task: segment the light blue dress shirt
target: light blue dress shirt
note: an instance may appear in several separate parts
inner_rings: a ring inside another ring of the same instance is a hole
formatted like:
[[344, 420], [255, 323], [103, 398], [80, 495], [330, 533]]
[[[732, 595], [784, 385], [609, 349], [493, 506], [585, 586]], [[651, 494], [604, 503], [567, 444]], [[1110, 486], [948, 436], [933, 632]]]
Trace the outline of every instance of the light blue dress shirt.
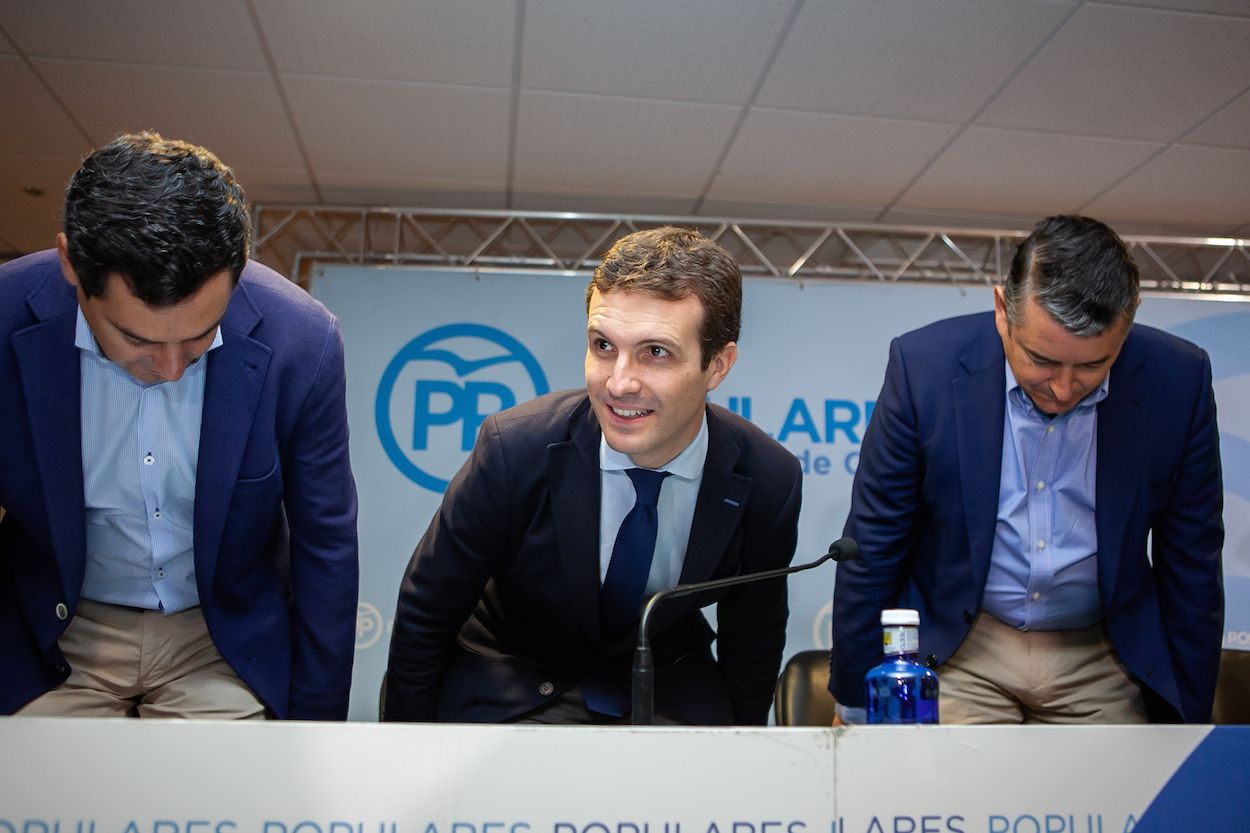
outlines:
[[[191, 365], [178, 381], [145, 385], [103, 355], [80, 308], [75, 343], [80, 355], [81, 387], [81, 435], [87, 531], [87, 555], [82, 596], [95, 601], [174, 613], [198, 605], [193, 546], [193, 514], [206, 363], [202, 358]], [[209, 350], [223, 344], [219, 327]]]
[[1068, 413], [1052, 417], [1038, 410], [1006, 365], [1006, 401], [997, 525], [982, 608], [999, 620], [1023, 630], [1058, 630], [1088, 627], [1101, 620], [1097, 573], [1098, 544], [1095, 524], [1097, 404], [1107, 397], [1109, 377]]
[[[700, 429], [693, 441], [675, 458], [662, 468], [671, 475], [663, 480], [657, 506], [658, 524], [656, 545], [645, 593], [651, 594], [679, 583], [683, 567], [708, 448], [708, 430], [705, 413]], [[636, 497], [633, 485], [625, 470], [637, 467], [628, 455], [614, 450], [601, 437], [600, 450], [601, 483], [600, 556], [600, 583], [607, 575], [617, 534], [625, 517], [634, 506]]]

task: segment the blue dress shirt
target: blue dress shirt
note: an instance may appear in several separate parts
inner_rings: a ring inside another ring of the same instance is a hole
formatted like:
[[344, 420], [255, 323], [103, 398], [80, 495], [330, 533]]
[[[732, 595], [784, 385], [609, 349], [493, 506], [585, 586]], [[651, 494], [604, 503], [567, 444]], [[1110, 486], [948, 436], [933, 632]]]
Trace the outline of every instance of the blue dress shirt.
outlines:
[[[75, 343], [80, 355], [82, 457], [87, 528], [87, 556], [82, 595], [91, 600], [173, 613], [199, 605], [194, 566], [193, 517], [206, 362], [203, 358], [190, 365], [179, 381], [145, 384], [103, 355], [80, 308]], [[209, 350], [223, 344], [219, 327]]]
[[1097, 404], [1107, 397], [1109, 377], [1069, 412], [1054, 417], [1040, 412], [1017, 382], [1008, 363], [1006, 367], [1006, 402], [998, 511], [994, 543], [982, 607], [997, 619], [1022, 630], [1062, 630], [1088, 627], [1101, 620], [1097, 573], [1097, 537], [1095, 524]]

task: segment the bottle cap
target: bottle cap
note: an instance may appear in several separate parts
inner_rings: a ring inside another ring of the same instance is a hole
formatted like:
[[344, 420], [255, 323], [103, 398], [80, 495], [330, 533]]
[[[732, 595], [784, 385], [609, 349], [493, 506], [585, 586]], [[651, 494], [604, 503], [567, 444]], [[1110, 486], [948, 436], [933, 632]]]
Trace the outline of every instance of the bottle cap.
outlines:
[[881, 626], [906, 626], [919, 627], [919, 616], [918, 611], [911, 609], [887, 609], [882, 611], [881, 616]]

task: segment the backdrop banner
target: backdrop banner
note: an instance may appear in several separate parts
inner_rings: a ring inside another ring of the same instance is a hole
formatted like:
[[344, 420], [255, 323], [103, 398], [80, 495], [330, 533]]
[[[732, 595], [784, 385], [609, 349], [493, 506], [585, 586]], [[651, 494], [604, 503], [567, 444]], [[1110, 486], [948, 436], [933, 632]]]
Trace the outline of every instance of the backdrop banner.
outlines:
[[[491, 413], [551, 390], [583, 386], [586, 275], [324, 265], [315, 271], [311, 291], [342, 319], [346, 350], [352, 460], [360, 495], [361, 588], [351, 719], [374, 720], [399, 582], [411, 553], [439, 504], [444, 487], [467, 456], [482, 420]], [[738, 364], [710, 399], [751, 419], [797, 455], [805, 474], [797, 563], [819, 557], [842, 530], [862, 437], [883, 378], [891, 338], [940, 318], [992, 309], [991, 289], [934, 285], [746, 279]], [[1136, 318], [1196, 342], [1211, 354], [1219, 416], [1225, 487], [1226, 648], [1250, 650], [1250, 307], [1230, 300], [1148, 294]], [[787, 653], [829, 645], [833, 567], [792, 577]]]

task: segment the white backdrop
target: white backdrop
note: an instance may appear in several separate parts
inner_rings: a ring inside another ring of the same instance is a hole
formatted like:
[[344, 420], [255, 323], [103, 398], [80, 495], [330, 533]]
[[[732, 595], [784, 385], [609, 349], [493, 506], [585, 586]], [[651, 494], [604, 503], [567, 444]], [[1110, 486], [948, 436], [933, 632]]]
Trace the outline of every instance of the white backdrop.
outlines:
[[[361, 595], [351, 719], [373, 720], [399, 582], [413, 548], [439, 504], [442, 487], [465, 458], [483, 416], [548, 390], [582, 386], [586, 276], [342, 266], [325, 266], [314, 274], [312, 293], [341, 318], [346, 345], [351, 452], [360, 495]], [[817, 558], [842, 531], [860, 441], [884, 372], [891, 337], [940, 318], [993, 308], [989, 288], [747, 279], [744, 294], [744, 320], [737, 366], [711, 399], [749, 417], [798, 455], [806, 473], [797, 562]], [[1250, 306], [1225, 300], [1149, 295], [1141, 306], [1137, 320], [1177, 333], [1206, 347], [1213, 357], [1225, 477], [1226, 647], [1250, 650], [1250, 360]], [[787, 652], [828, 646], [832, 567], [792, 578]]]

